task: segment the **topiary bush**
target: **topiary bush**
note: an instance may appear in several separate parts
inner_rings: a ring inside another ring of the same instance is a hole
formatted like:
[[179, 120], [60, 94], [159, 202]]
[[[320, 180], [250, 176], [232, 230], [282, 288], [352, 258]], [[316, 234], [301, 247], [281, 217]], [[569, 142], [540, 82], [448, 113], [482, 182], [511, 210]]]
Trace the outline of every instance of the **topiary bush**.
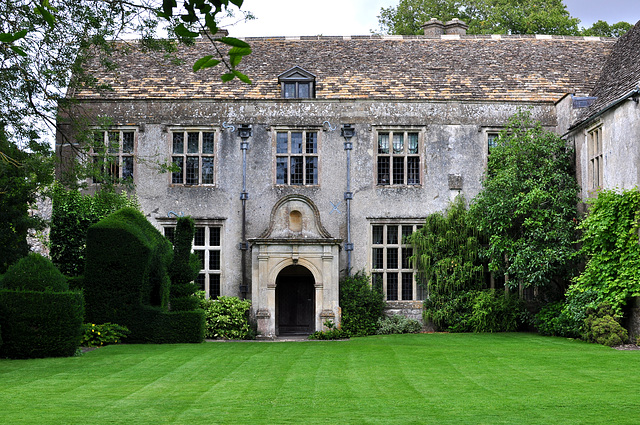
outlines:
[[170, 242], [138, 211], [132, 208], [125, 208], [114, 213], [88, 229], [86, 254], [87, 258], [84, 279], [84, 285], [87, 304], [87, 321], [95, 323], [117, 323], [127, 327], [132, 332], [125, 341], [157, 343], [200, 342], [204, 339], [204, 314], [203, 310], [167, 312], [170, 282], [167, 270], [172, 258], [172, 248]]
[[383, 312], [385, 305], [384, 296], [380, 288], [372, 287], [369, 276], [361, 271], [354, 275], [344, 277], [340, 282], [340, 291], [339, 300], [342, 311], [341, 329], [350, 336], [363, 336], [375, 334], [378, 327], [378, 320], [383, 316]]
[[378, 334], [394, 334], [417, 333], [422, 332], [422, 325], [419, 320], [413, 319], [400, 315], [395, 315], [388, 317], [380, 318], [378, 322], [378, 328], [376, 332]]
[[84, 312], [84, 306], [82, 293], [69, 291], [65, 292], [8, 290], [4, 289], [0, 291], [0, 324], [4, 343], [0, 348], [0, 356], [14, 358], [34, 358], [68, 356], [73, 356], [80, 345]]
[[249, 315], [251, 304], [250, 300], [241, 300], [237, 297], [220, 296], [216, 299], [206, 298], [204, 291], [197, 291], [196, 296], [199, 301], [201, 307], [205, 312], [206, 328], [204, 337], [214, 339], [220, 338], [225, 339], [253, 339], [254, 333], [249, 321]]
[[31, 253], [8, 268], [1, 284], [3, 288], [15, 290], [44, 291], [64, 292], [69, 289], [67, 279], [55, 266], [50, 260], [37, 253]]
[[191, 252], [195, 231], [195, 225], [193, 220], [189, 217], [179, 217], [176, 224], [173, 247], [173, 260], [169, 268], [169, 274], [171, 282], [170, 299], [170, 307], [172, 311], [180, 311], [193, 310], [198, 308], [199, 300], [193, 296], [198, 287], [193, 281], [197, 278], [200, 268], [200, 263], [198, 257]]

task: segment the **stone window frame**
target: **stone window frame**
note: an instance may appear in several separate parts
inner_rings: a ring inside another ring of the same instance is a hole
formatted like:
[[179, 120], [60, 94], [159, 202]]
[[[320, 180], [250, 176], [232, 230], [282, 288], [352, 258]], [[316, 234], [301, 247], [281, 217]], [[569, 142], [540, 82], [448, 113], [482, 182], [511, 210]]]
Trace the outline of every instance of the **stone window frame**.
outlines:
[[[420, 187], [424, 184], [425, 168], [424, 162], [425, 154], [425, 133], [424, 128], [410, 127], [394, 127], [386, 126], [376, 128], [374, 134], [374, 182], [375, 186], [380, 188], [389, 187]], [[394, 149], [394, 138], [397, 133], [402, 133], [403, 138], [402, 153]], [[410, 153], [409, 134], [417, 134], [417, 153]], [[409, 158], [414, 158], [413, 167], [417, 166], [416, 174], [413, 174], [419, 181], [410, 181], [410, 163]], [[380, 135], [388, 134], [388, 138], [387, 147], [388, 153], [380, 151], [384, 149], [381, 144]], [[396, 179], [398, 174], [394, 175], [397, 171], [397, 166], [402, 160], [402, 183], [396, 183]], [[381, 159], [388, 158], [388, 164], [385, 165]], [[387, 175], [386, 182], [384, 178], [385, 173]]]
[[[425, 219], [370, 219], [368, 236], [369, 240], [369, 267], [373, 285], [381, 285], [385, 299], [388, 303], [408, 301], [423, 301], [426, 297], [426, 289], [419, 285], [417, 281], [417, 270], [407, 261], [412, 252], [411, 246], [403, 241], [404, 237], [408, 235], [408, 228], [412, 232], [422, 227]], [[388, 231], [395, 228], [395, 237]], [[376, 232], [376, 228], [381, 229], [383, 233]], [[395, 252], [392, 256], [388, 254]]]
[[[196, 187], [215, 187], [217, 183], [218, 157], [220, 131], [217, 127], [205, 126], [176, 126], [167, 128], [168, 140], [168, 147], [172, 165], [177, 164], [176, 159], [181, 158], [182, 168], [181, 173], [173, 172], [169, 173], [169, 184], [173, 186]], [[197, 159], [197, 183], [194, 182], [193, 177], [189, 178], [188, 171], [189, 160]], [[198, 152], [190, 151], [189, 146], [189, 134], [198, 133]], [[210, 152], [204, 152], [204, 134], [213, 133], [213, 147]], [[205, 160], [212, 166], [211, 179], [203, 184], [203, 172]], [[183, 141], [182, 152], [176, 152], [175, 135], [182, 133]]]
[[300, 67], [296, 66], [288, 70], [278, 76], [278, 81], [281, 87], [281, 97], [284, 99], [311, 99], [315, 98], [316, 76], [312, 74]]
[[[96, 128], [92, 130], [93, 143], [89, 151], [89, 155], [93, 164], [99, 165], [101, 169], [101, 175], [104, 175], [104, 166], [108, 165], [107, 174], [113, 182], [121, 179], [135, 181], [136, 169], [135, 163], [137, 158], [138, 136], [139, 130], [137, 126], [114, 126], [106, 129]], [[100, 184], [104, 181], [99, 177], [95, 176], [91, 178], [91, 183], [96, 184]], [[128, 138], [124, 135], [131, 135], [130, 148], [125, 147], [128, 143], [124, 140]], [[104, 150], [100, 152], [95, 148], [99, 145], [104, 146]], [[113, 134], [117, 134], [117, 141], [112, 138]], [[117, 148], [113, 145], [117, 142]], [[115, 161], [109, 160], [115, 157]]]
[[[219, 219], [194, 219], [195, 225], [195, 234], [192, 246], [192, 252], [196, 253], [201, 261], [202, 267], [198, 276], [195, 282], [198, 286], [198, 289], [205, 291], [206, 298], [216, 298], [223, 294], [223, 277], [224, 273], [223, 266], [223, 239], [224, 237], [223, 220]], [[169, 219], [158, 219], [162, 227], [162, 234], [173, 243], [173, 236], [176, 224], [176, 219], [171, 218]]]
[[[319, 127], [286, 127], [276, 127], [272, 129], [272, 148], [274, 160], [273, 165], [273, 181], [276, 186], [289, 187], [315, 187], [320, 186], [321, 164], [320, 165], [321, 132]], [[303, 180], [292, 183], [292, 158], [301, 158], [302, 169], [300, 177]], [[301, 133], [302, 143], [301, 148], [301, 152], [292, 152], [292, 134]], [[315, 158], [315, 180], [309, 184], [308, 180], [309, 165], [308, 159]], [[315, 133], [315, 152], [307, 152], [308, 148], [308, 138], [311, 133]], [[282, 145], [279, 146], [280, 137], [279, 134], [287, 133], [287, 152], [282, 151]], [[284, 180], [279, 177], [279, 170], [283, 159], [285, 159], [287, 168], [284, 176]]]
[[603, 136], [603, 124], [600, 122], [586, 130], [587, 154], [588, 158], [587, 167], [587, 186], [589, 192], [594, 192], [601, 188], [603, 184], [604, 173]]

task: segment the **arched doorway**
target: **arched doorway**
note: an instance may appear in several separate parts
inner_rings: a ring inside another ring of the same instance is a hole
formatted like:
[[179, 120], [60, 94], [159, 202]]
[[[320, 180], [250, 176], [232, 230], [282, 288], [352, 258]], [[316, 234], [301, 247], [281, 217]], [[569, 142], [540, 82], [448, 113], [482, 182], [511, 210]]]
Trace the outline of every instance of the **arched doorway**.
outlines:
[[310, 334], [314, 331], [315, 303], [315, 290], [314, 286], [315, 282], [312, 274], [307, 268], [297, 265], [292, 265], [283, 269], [278, 275], [276, 282], [276, 289], [275, 293], [276, 303], [276, 333], [279, 335]]

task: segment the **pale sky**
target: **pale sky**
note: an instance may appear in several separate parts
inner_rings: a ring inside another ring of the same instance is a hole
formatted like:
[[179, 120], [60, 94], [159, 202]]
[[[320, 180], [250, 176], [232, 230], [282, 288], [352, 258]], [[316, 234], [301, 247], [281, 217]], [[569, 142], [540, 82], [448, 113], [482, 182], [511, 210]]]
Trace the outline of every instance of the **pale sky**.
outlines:
[[[271, 36], [304, 36], [323, 35], [327, 36], [344, 35], [368, 35], [373, 30], [378, 30], [378, 16], [382, 7], [386, 8], [398, 4], [398, 0], [324, 0], [311, 2], [298, 0], [244, 0], [243, 10], [251, 11], [258, 19], [229, 27], [230, 35], [238, 37]], [[634, 24], [640, 20], [640, 0], [564, 0], [571, 15], [581, 20], [580, 26], [589, 27], [599, 19], [604, 20], [611, 24], [621, 21], [625, 21]]]

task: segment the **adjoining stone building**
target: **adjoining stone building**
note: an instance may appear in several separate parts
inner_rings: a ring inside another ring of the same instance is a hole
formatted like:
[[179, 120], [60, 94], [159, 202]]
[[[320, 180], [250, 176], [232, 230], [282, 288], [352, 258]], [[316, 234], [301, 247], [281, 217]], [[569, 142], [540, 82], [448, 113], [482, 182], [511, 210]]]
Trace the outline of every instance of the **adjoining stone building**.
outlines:
[[[349, 270], [364, 270], [383, 286], [390, 310], [419, 317], [425, 292], [416, 284], [403, 237], [418, 228], [428, 214], [443, 210], [459, 192], [470, 199], [479, 191], [492, 139], [518, 109], [525, 108], [548, 129], [564, 135], [575, 113], [567, 93], [585, 97], [595, 84], [616, 40], [596, 37], [466, 35], [460, 22], [448, 23], [440, 33], [438, 22], [429, 22], [426, 36], [275, 37], [246, 39], [254, 52], [242, 62], [241, 69], [254, 83], [220, 82], [218, 69], [191, 72], [191, 64], [212, 51], [208, 41], [180, 48], [173, 60], [141, 51], [136, 44], [119, 43], [112, 59], [117, 67], [106, 69], [96, 60], [88, 70], [111, 90], [82, 89], [68, 95], [78, 100], [78, 110], [90, 117], [109, 117], [113, 126], [99, 135], [105, 142], [118, 141], [116, 174], [133, 178], [141, 205], [151, 222], [170, 234], [176, 213], [193, 216], [198, 225], [194, 248], [204, 263], [200, 283], [209, 296], [232, 295], [250, 297], [261, 336], [320, 330], [325, 320], [339, 321], [338, 279]], [[173, 162], [181, 171], [162, 174], [149, 164], [158, 159]]]

